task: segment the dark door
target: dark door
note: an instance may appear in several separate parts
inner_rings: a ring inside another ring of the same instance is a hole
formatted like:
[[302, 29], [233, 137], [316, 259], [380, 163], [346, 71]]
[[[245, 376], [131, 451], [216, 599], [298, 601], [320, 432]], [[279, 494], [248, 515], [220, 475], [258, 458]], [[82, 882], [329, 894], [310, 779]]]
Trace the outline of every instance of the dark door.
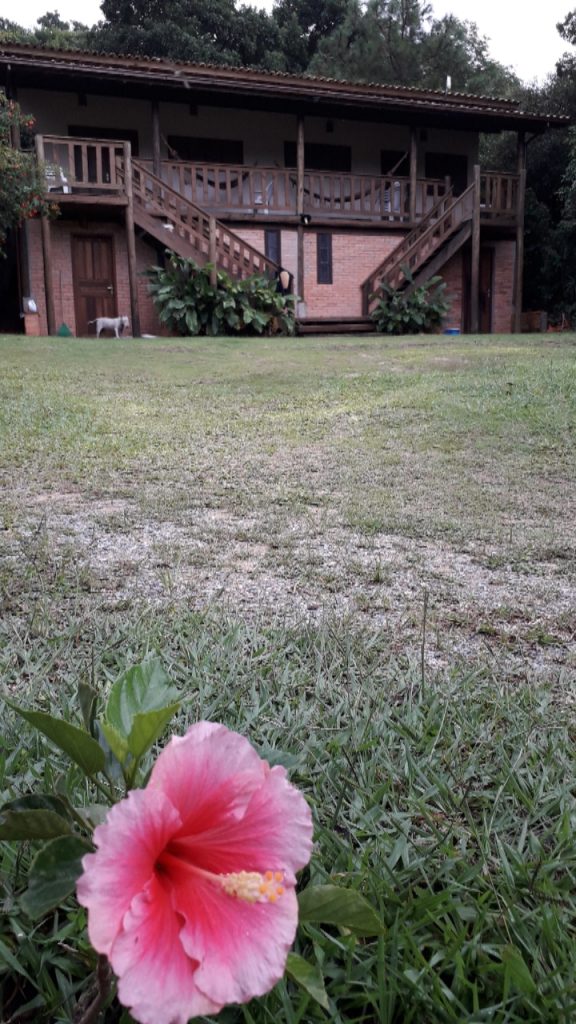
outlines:
[[118, 314], [116, 309], [113, 238], [109, 236], [72, 236], [72, 251], [74, 282], [74, 293], [76, 324], [76, 332], [78, 336], [94, 336], [96, 331], [95, 324], [90, 323], [100, 317], [114, 317]]
[[491, 333], [492, 329], [492, 293], [493, 271], [493, 249], [489, 248], [482, 248], [480, 254], [479, 283], [479, 328], [481, 333]]

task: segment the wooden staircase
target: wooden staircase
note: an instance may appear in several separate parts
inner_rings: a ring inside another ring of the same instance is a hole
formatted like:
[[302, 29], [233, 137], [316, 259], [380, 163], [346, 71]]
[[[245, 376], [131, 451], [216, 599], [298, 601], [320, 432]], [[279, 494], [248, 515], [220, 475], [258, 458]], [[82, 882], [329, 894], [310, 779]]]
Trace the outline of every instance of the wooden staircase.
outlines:
[[[461, 195], [454, 197], [452, 188], [436, 203], [418, 225], [396, 247], [369, 276], [362, 285], [362, 312], [367, 316], [378, 297], [379, 287], [382, 280], [396, 290], [401, 289], [408, 292], [437, 273], [471, 236], [475, 205], [478, 201], [476, 184], [472, 183]], [[407, 277], [406, 268], [411, 276]]]
[[[166, 184], [138, 161], [132, 160], [131, 187], [134, 223], [166, 247], [181, 256], [191, 258], [200, 265], [211, 263], [220, 270], [226, 271], [232, 278], [242, 279], [254, 274], [266, 274], [273, 277], [279, 269], [277, 265], [215, 218]], [[117, 176], [124, 178], [123, 164], [117, 167]]]

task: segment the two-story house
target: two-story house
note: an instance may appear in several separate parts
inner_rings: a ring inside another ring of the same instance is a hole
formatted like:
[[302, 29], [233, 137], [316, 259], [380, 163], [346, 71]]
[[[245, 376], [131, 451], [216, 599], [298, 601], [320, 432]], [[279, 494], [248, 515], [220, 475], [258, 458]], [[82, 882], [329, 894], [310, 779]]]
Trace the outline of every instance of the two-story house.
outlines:
[[[157, 332], [158, 325], [142, 271], [161, 260], [166, 248], [222, 268], [237, 276], [285, 269], [291, 273], [303, 330], [364, 327], [381, 278], [402, 287], [406, 264], [417, 282], [438, 272], [446, 281], [453, 304], [448, 325], [463, 331], [518, 331], [522, 302], [523, 222], [526, 142], [532, 134], [566, 124], [566, 119], [524, 112], [514, 101], [393, 86], [368, 85], [237, 68], [184, 64], [166, 60], [58, 51], [13, 44], [0, 46], [0, 84], [37, 122], [36, 150], [45, 167], [46, 190], [60, 205], [60, 217], [26, 223], [20, 248], [20, 293], [36, 301], [40, 332], [54, 333], [63, 322], [77, 335], [93, 334], [95, 317], [129, 315], [134, 335]], [[517, 170], [514, 174], [479, 170], [479, 135], [503, 131], [517, 132]]]

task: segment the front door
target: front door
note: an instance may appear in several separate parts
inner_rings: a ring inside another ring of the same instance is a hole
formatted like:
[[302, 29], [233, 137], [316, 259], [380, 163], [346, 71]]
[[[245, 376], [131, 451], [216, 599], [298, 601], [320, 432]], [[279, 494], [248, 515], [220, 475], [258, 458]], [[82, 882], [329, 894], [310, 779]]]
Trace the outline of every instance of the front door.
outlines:
[[493, 249], [485, 247], [480, 250], [479, 285], [479, 329], [481, 333], [491, 333], [492, 329], [492, 293], [493, 271]]
[[94, 336], [96, 331], [95, 324], [90, 322], [100, 317], [113, 317], [117, 315], [115, 291], [114, 255], [113, 240], [111, 236], [72, 236], [72, 253], [74, 280], [74, 298], [77, 336]]

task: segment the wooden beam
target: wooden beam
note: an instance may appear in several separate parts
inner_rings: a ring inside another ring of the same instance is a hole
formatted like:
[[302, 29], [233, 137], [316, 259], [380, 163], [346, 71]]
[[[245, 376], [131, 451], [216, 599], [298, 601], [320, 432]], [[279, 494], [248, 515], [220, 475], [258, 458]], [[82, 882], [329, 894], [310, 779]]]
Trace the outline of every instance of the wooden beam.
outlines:
[[159, 103], [157, 100], [153, 100], [151, 105], [152, 123], [153, 164], [153, 172], [157, 178], [161, 178], [161, 133], [160, 126]]
[[300, 216], [304, 213], [304, 184], [305, 162], [305, 147], [304, 124], [304, 118], [299, 115], [297, 121], [297, 215]]
[[299, 301], [305, 302], [304, 271], [304, 227], [299, 223], [297, 231], [297, 294]]
[[515, 272], [514, 289], [514, 311], [512, 328], [515, 333], [519, 333], [521, 329], [521, 317], [523, 301], [524, 238], [525, 195], [526, 187], [526, 141], [524, 132], [518, 132], [517, 167], [519, 179], [518, 188], [516, 236]]
[[214, 216], [210, 216], [209, 221], [209, 261], [211, 265], [210, 276], [210, 283], [213, 287], [217, 287], [217, 240], [216, 219]]
[[410, 182], [409, 205], [409, 218], [411, 225], [414, 225], [416, 218], [417, 182], [418, 160], [418, 129], [411, 126], [410, 137], [410, 163], [409, 168]]
[[480, 165], [474, 165], [474, 182], [472, 228], [471, 263], [471, 310], [470, 325], [472, 333], [477, 333], [479, 329], [479, 287], [480, 265]]
[[[47, 323], [47, 330], [49, 335], [54, 335], [56, 331], [56, 323], [53, 281], [53, 261], [51, 227], [48, 217], [41, 217], [41, 230], [44, 276], [44, 283]], [[37, 135], [35, 141], [37, 158], [40, 164], [44, 164], [44, 140], [42, 135]]]
[[139, 310], [137, 268], [135, 237], [133, 194], [131, 146], [129, 141], [123, 143], [124, 173], [124, 181], [127, 201], [125, 218], [127, 243], [129, 284], [131, 311], [132, 331], [133, 337], [140, 337], [141, 331]]

